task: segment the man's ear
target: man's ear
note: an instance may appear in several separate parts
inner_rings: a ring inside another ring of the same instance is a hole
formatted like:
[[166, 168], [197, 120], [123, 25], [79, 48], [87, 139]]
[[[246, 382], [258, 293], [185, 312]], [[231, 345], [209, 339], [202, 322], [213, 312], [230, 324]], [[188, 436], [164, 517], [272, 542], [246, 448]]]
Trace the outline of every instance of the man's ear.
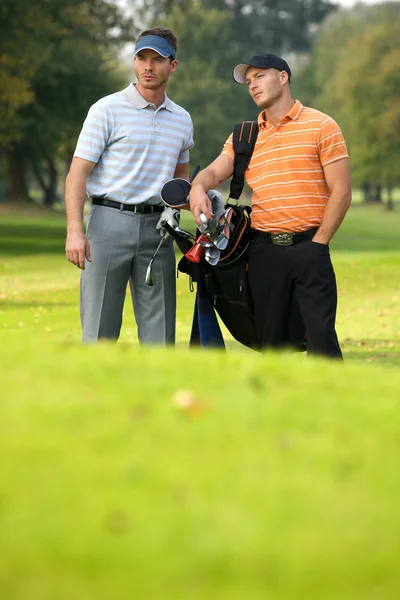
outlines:
[[170, 67], [170, 72], [174, 72], [177, 68], [178, 64], [178, 61], [175, 59], [171, 62]]
[[289, 77], [287, 72], [286, 71], [282, 71], [280, 72], [281, 80], [281, 84], [289, 83]]

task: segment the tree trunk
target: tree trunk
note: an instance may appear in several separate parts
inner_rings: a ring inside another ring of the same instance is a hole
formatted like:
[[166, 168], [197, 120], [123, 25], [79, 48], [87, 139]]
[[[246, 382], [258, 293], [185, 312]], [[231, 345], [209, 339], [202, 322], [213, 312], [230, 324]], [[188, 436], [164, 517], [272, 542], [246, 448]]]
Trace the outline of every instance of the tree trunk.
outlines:
[[31, 162], [32, 169], [39, 185], [43, 192], [43, 204], [50, 207], [54, 205], [56, 198], [56, 194], [58, 178], [58, 173], [54, 164], [51, 158], [46, 158], [47, 168], [47, 173], [42, 173], [41, 165], [36, 162]]
[[371, 202], [372, 198], [371, 197], [371, 193], [372, 187], [368, 181], [366, 181], [362, 183], [361, 187], [363, 192], [364, 198], [364, 202], [366, 203]]
[[31, 200], [26, 179], [26, 162], [20, 149], [17, 145], [13, 150], [8, 151], [6, 157], [7, 161], [6, 200], [8, 202], [30, 202]]
[[54, 205], [56, 199], [56, 195], [58, 175], [57, 170], [52, 159], [48, 158], [47, 160], [48, 166], [48, 184], [45, 191], [44, 200], [45, 205], [50, 207]]
[[374, 201], [377, 202], [382, 202], [382, 186], [379, 184], [375, 186], [375, 194]]
[[393, 185], [388, 183], [387, 188], [388, 199], [387, 204], [387, 210], [392, 211], [394, 210], [393, 191]]

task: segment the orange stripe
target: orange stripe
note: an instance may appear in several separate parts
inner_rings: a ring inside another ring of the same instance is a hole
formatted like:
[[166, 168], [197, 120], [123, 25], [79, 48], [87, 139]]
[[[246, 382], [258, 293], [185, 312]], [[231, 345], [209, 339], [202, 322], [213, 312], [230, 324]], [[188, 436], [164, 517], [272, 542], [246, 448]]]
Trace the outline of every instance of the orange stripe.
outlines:
[[[324, 175], [323, 166], [348, 156], [346, 145], [339, 127], [330, 117], [314, 109], [303, 108], [297, 100], [295, 106], [281, 124], [276, 127], [259, 117], [260, 129], [256, 147], [246, 174], [246, 179], [253, 192], [252, 205], [252, 226], [262, 230], [277, 233], [284, 231], [300, 231], [319, 224], [322, 219], [329, 194]], [[223, 153], [234, 157], [232, 135], [223, 148]], [[242, 140], [244, 132], [244, 123], [242, 123], [239, 139]], [[253, 124], [252, 122], [249, 133], [249, 143], [251, 139]]]
[[241, 143], [242, 139], [243, 132], [244, 126], [244, 122], [242, 122], [242, 124], [239, 136], [239, 140]]
[[253, 126], [253, 122], [251, 122], [251, 125], [248, 139], [248, 143], [250, 143], [251, 139]]

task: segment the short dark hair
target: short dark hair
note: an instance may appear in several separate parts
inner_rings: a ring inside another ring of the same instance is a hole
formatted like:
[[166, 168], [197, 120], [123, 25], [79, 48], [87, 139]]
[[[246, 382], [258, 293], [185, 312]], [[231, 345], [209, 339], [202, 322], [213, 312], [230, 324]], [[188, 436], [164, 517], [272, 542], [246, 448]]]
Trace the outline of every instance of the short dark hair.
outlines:
[[168, 41], [177, 52], [178, 46], [178, 38], [169, 28], [157, 27], [155, 28], [146, 30], [140, 33], [136, 41], [139, 41], [142, 37], [152, 35], [160, 37]]

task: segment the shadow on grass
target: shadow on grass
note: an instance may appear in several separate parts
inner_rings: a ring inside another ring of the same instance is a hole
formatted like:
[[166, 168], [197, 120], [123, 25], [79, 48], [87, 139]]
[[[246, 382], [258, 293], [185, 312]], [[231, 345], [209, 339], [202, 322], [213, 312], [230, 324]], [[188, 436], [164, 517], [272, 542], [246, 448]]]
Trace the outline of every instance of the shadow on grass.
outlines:
[[76, 302], [71, 301], [55, 302], [43, 302], [39, 300], [37, 301], [33, 300], [30, 302], [21, 302], [17, 300], [16, 301], [10, 300], [12, 301], [0, 301], [0, 308], [7, 310], [8, 309], [22, 308], [45, 307], [63, 307], [76, 305]]
[[64, 253], [65, 241], [65, 228], [62, 223], [58, 226], [54, 225], [44, 226], [31, 224], [24, 224], [18, 225], [12, 224], [0, 223], [0, 255], [15, 256], [19, 256], [37, 254], [60, 254]]

